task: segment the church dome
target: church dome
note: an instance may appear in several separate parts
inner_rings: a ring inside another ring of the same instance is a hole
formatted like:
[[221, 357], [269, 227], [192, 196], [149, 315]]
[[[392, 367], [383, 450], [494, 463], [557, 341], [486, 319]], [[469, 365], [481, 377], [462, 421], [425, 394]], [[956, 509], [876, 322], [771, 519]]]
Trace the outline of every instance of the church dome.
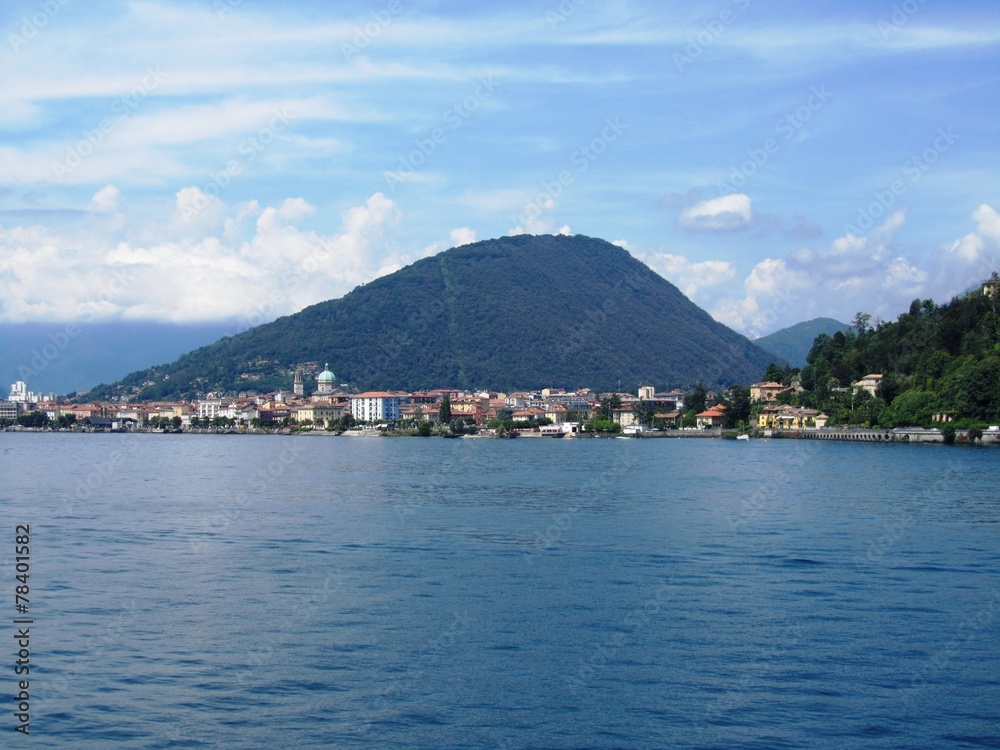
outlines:
[[335, 379], [334, 373], [328, 369], [328, 364], [325, 364], [325, 368], [323, 372], [320, 373], [317, 379], [319, 383], [333, 383]]

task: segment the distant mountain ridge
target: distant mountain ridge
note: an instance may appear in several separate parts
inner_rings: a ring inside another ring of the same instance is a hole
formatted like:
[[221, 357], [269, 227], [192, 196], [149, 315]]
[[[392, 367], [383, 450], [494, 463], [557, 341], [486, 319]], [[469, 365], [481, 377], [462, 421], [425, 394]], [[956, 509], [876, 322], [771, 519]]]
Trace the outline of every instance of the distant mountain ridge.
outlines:
[[130, 397], [144, 400], [195, 396], [200, 393], [291, 388], [293, 370], [302, 363], [328, 363], [340, 382], [359, 388], [414, 390], [435, 387], [488, 388], [504, 390], [550, 386], [633, 390], [641, 384], [681, 388], [701, 381], [712, 388], [752, 382], [761, 376], [772, 356], [710, 317], [672, 285], [622, 249], [603, 240], [581, 237], [521, 235], [474, 243], [439, 253], [353, 290], [340, 299], [324, 302], [186, 354], [171, 364], [134, 373], [118, 383], [93, 389], [88, 398]]
[[831, 318], [820, 317], [812, 320], [799, 323], [755, 340], [756, 345], [783, 360], [793, 367], [803, 368], [807, 363], [807, 358], [817, 337], [821, 335], [833, 336], [836, 332], [847, 332], [852, 327]]
[[8, 384], [24, 379], [33, 392], [62, 394], [88, 390], [100, 383], [119, 378], [137, 369], [171, 361], [195, 348], [203, 346], [239, 329], [238, 322], [177, 324], [142, 321], [112, 321], [86, 323], [42, 322], [0, 323], [0, 396], [6, 396]]

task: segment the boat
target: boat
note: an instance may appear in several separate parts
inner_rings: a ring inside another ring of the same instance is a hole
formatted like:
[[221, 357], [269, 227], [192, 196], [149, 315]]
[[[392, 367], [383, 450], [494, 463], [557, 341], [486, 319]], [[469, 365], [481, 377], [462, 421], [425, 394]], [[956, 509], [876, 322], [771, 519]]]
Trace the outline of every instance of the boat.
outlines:
[[750, 440], [750, 438], [749, 434], [742, 434], [737, 436], [737, 440]]

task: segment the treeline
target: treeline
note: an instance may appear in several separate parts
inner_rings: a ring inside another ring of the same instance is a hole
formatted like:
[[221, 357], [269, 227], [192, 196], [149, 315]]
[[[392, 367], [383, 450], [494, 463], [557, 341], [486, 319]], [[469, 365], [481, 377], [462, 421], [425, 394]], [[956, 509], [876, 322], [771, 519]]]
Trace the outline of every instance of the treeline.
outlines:
[[[950, 304], [938, 305], [931, 300], [915, 300], [896, 322], [873, 321], [868, 314], [858, 313], [851, 332], [818, 336], [802, 371], [768, 371], [768, 375], [781, 375], [783, 383], [801, 385], [803, 392], [782, 394], [781, 401], [823, 410], [830, 418], [830, 424], [890, 427], [935, 425], [935, 414], [951, 419], [955, 427], [977, 427], [1000, 422], [1000, 322], [997, 287], [992, 294], [977, 290], [952, 300]], [[870, 373], [884, 375], [875, 396], [862, 389], [854, 389], [851, 385]]]

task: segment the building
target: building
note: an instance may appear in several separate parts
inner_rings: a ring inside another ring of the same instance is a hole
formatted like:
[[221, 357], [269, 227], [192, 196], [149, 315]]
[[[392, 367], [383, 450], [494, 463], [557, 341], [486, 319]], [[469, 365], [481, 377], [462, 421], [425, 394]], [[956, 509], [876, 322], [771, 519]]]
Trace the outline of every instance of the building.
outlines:
[[202, 420], [208, 419], [210, 420], [221, 416], [222, 404], [221, 399], [213, 399], [209, 400], [202, 400], [198, 402], [198, 418]]
[[293, 392], [296, 397], [304, 397], [304, 381], [302, 372], [300, 369], [296, 369], [293, 381]]
[[717, 428], [722, 426], [722, 421], [726, 407], [723, 405], [716, 405], [696, 415], [697, 425], [699, 429]]
[[392, 422], [399, 419], [400, 401], [399, 396], [386, 392], [367, 392], [351, 397], [351, 412], [354, 419], [360, 422]]
[[29, 403], [36, 400], [28, 389], [28, 387], [25, 381], [17, 381], [10, 386], [9, 402], [20, 403]]
[[324, 364], [324, 371], [320, 373], [317, 379], [317, 395], [326, 395], [330, 394], [334, 391], [335, 383], [335, 376], [333, 372], [329, 370], [328, 364]]
[[17, 419], [18, 413], [18, 406], [16, 402], [5, 400], [0, 400], [0, 420], [9, 420], [13, 421]]
[[655, 388], [651, 386], [641, 386], [638, 390], [638, 398], [645, 401], [652, 401], [655, 396]]
[[765, 382], [755, 383], [750, 386], [750, 397], [752, 401], [767, 403], [774, 403], [780, 393], [790, 389], [791, 388], [780, 383], [769, 381]]
[[624, 405], [612, 410], [612, 420], [623, 428], [639, 423], [634, 410], [631, 406]]
[[883, 374], [869, 374], [852, 384], [855, 396], [861, 390], [867, 390], [873, 397], [877, 395], [877, 391], [883, 379]]

